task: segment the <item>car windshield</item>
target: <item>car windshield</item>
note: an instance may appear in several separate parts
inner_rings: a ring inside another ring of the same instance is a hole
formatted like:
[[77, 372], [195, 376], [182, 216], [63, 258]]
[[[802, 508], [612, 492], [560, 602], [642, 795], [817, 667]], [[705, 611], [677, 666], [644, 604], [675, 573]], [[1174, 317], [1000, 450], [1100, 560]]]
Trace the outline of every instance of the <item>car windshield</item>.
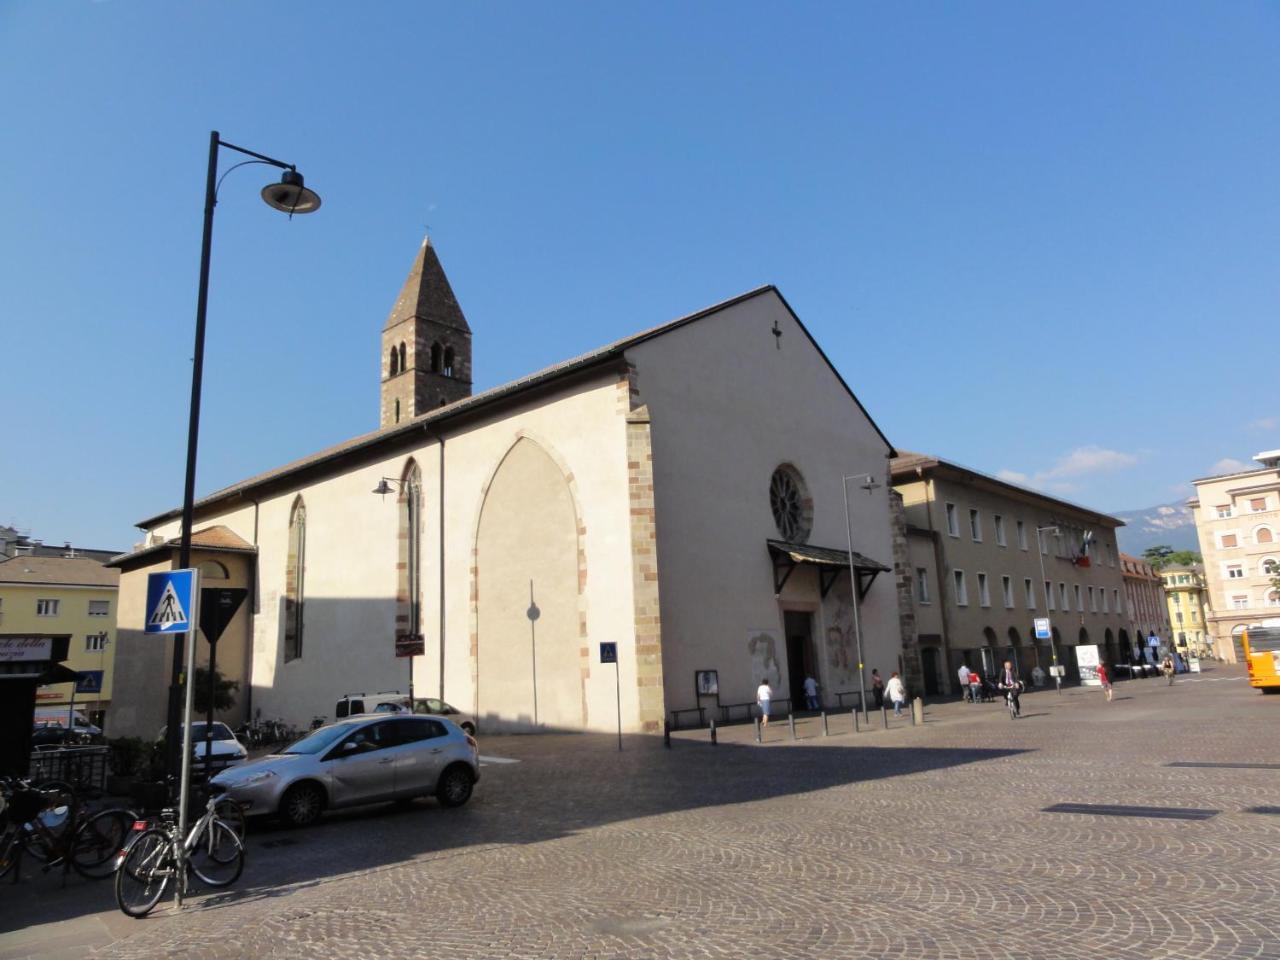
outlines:
[[322, 752], [331, 746], [353, 729], [350, 724], [336, 724], [320, 728], [285, 748], [281, 753], [285, 754], [306, 755], [314, 755]]
[[430, 698], [426, 698], [421, 700], [416, 701], [414, 707], [414, 713], [421, 715], [436, 715], [455, 712], [453, 708], [439, 699]]
[[[212, 726], [210, 739], [217, 741], [228, 741], [236, 739], [233, 733], [224, 723], [214, 722]], [[202, 741], [206, 739], [206, 728], [208, 724], [203, 721], [192, 723], [192, 741]], [[162, 728], [158, 739], [164, 739], [168, 728]]]

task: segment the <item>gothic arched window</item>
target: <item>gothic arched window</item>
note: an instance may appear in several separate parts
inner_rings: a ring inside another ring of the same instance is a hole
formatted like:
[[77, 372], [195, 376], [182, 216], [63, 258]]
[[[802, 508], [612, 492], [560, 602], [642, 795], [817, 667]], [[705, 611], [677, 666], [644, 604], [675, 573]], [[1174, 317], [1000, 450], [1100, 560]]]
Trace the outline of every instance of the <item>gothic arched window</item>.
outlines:
[[443, 373], [447, 376], [454, 377], [454, 351], [452, 347], [447, 347], [444, 352]]
[[430, 355], [431, 359], [431, 371], [435, 373], [441, 372], [442, 362], [442, 349], [439, 342], [433, 342]]
[[409, 460], [402, 474], [399, 507], [398, 541], [400, 546], [398, 566], [397, 603], [395, 630], [397, 639], [403, 636], [415, 639], [422, 631], [421, 598], [421, 472], [415, 461]]
[[407, 370], [406, 355], [406, 347], [404, 342], [401, 342], [398, 348], [399, 367], [402, 372]]
[[399, 355], [397, 349], [393, 346], [390, 351], [389, 366], [389, 375], [394, 376], [398, 374], [399, 370]]
[[303, 646], [303, 622], [306, 534], [306, 509], [302, 497], [298, 495], [292, 508], [289, 525], [284, 598], [284, 662], [301, 658]]

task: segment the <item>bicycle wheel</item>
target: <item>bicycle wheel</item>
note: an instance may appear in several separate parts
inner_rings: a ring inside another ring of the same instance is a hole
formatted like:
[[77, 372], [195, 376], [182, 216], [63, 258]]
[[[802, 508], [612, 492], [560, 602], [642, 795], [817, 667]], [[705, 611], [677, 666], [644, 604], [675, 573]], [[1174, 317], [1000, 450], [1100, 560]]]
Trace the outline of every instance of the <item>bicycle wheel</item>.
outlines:
[[175, 873], [171, 846], [168, 835], [160, 829], [150, 829], [141, 834], [129, 847], [115, 874], [115, 892], [118, 905], [125, 914], [137, 918], [146, 916], [158, 903]]
[[231, 826], [219, 819], [215, 818], [210, 820], [199, 836], [193, 849], [189, 852], [188, 861], [192, 871], [206, 884], [212, 887], [223, 887], [231, 884], [241, 875], [244, 862], [244, 850], [243, 845]]
[[70, 839], [66, 832], [72, 828], [76, 818], [74, 793], [57, 782], [51, 781], [37, 789], [47, 798], [42, 809], [32, 818], [20, 826], [20, 837], [23, 848], [30, 855], [43, 863], [53, 865], [61, 861], [62, 856], [59, 851], [65, 846], [64, 841]]
[[22, 849], [18, 832], [20, 825], [11, 825], [0, 837], [0, 878], [6, 876], [19, 862]]
[[120, 809], [110, 809], [97, 813], [78, 828], [72, 846], [72, 864], [76, 871], [87, 878], [98, 879], [108, 877], [115, 869], [115, 861], [123, 849], [136, 817], [131, 811]]
[[214, 816], [229, 826], [240, 840], [244, 840], [247, 828], [247, 819], [242, 806], [232, 798], [224, 795], [216, 801], [214, 809]]

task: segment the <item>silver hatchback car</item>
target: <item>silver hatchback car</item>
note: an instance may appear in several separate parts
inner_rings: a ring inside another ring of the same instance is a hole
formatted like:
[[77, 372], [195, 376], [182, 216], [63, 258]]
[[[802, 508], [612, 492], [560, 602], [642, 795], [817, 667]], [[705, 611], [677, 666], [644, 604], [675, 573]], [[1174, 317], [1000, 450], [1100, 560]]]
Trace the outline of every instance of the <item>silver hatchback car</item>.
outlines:
[[314, 823], [325, 809], [434, 795], [443, 806], [454, 807], [467, 802], [480, 775], [477, 742], [446, 718], [428, 716], [365, 714], [323, 726], [278, 752], [216, 775], [211, 782], [222, 787], [252, 815], [277, 813], [286, 821], [299, 826]]

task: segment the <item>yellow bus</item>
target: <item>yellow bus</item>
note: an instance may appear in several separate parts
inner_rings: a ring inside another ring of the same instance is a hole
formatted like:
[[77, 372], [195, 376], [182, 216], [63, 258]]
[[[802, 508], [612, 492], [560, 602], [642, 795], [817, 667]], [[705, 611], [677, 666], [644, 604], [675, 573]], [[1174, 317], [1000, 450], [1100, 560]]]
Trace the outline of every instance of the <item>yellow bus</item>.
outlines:
[[1244, 631], [1241, 638], [1251, 686], [1261, 689], [1265, 693], [1275, 693], [1280, 691], [1280, 628], [1270, 627], [1254, 627]]

